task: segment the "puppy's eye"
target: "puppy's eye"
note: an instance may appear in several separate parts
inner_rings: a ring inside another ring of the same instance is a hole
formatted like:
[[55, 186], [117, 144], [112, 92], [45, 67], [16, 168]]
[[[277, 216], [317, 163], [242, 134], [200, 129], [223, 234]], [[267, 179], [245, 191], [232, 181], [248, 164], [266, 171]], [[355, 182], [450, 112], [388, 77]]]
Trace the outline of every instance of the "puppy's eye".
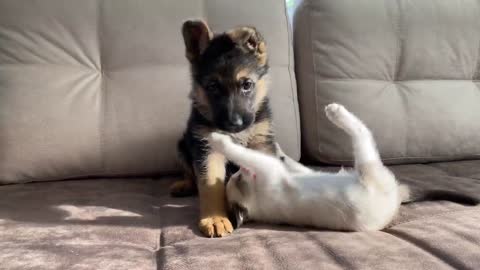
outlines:
[[248, 79], [247, 79], [243, 81], [241, 85], [241, 89], [243, 93], [248, 93], [252, 91], [250, 90], [252, 90], [254, 86], [254, 82], [252, 80]]
[[219, 83], [215, 81], [211, 81], [207, 83], [206, 90], [209, 92], [215, 93], [218, 92], [219, 88]]

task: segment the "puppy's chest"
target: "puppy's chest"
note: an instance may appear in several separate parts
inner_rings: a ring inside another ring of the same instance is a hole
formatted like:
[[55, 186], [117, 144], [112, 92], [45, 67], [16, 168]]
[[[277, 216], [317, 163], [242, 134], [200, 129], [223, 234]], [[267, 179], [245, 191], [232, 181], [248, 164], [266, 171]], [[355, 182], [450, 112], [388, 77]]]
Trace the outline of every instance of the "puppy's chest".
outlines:
[[246, 130], [238, 133], [232, 134], [230, 134], [230, 136], [235, 143], [245, 146], [247, 146], [249, 142], [253, 136], [253, 132], [249, 129]]
[[251, 144], [255, 142], [256, 143], [263, 143], [263, 139], [259, 139], [265, 137], [272, 133], [270, 128], [270, 124], [267, 122], [260, 122], [262, 123], [257, 123], [251, 127], [243, 131], [238, 133], [230, 134], [229, 135], [235, 143], [240, 144], [247, 147]]

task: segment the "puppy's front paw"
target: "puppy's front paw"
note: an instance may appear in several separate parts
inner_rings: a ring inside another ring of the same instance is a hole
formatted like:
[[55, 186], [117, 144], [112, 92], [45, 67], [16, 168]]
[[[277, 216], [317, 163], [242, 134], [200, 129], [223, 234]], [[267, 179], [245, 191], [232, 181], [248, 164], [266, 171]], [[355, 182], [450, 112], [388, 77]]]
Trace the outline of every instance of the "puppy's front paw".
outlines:
[[210, 237], [223, 237], [228, 235], [233, 232], [233, 227], [231, 223], [227, 217], [219, 216], [212, 216], [210, 217], [202, 218], [199, 223], [199, 228], [200, 230], [205, 236]]
[[210, 147], [214, 150], [220, 152], [224, 152], [224, 150], [226, 146], [230, 141], [231, 143], [231, 139], [229, 136], [215, 132], [214, 132], [210, 134], [208, 139]]

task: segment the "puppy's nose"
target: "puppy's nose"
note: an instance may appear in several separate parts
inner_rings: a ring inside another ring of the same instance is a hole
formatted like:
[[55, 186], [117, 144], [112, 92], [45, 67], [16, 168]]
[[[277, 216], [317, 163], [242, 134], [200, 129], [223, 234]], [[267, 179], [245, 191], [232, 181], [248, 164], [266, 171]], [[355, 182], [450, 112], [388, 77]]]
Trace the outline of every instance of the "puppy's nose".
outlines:
[[238, 114], [233, 114], [231, 120], [231, 124], [235, 126], [239, 126], [238, 127], [243, 125], [243, 121], [240, 115]]

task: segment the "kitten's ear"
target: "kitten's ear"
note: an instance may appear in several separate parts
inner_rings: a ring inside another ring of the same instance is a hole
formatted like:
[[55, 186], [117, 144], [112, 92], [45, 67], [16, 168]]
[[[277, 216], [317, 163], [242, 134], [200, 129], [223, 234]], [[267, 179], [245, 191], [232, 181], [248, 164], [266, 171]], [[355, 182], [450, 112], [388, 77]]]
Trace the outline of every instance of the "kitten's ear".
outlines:
[[247, 216], [248, 212], [246, 208], [243, 207], [236, 203], [232, 205], [231, 212], [231, 220], [233, 220], [233, 226], [237, 229], [247, 220]]
[[186, 48], [186, 56], [189, 61], [193, 62], [197, 60], [207, 47], [213, 37], [213, 34], [210, 30], [208, 26], [205, 21], [199, 20], [189, 20], [184, 22], [182, 26], [182, 33], [184, 41]]

